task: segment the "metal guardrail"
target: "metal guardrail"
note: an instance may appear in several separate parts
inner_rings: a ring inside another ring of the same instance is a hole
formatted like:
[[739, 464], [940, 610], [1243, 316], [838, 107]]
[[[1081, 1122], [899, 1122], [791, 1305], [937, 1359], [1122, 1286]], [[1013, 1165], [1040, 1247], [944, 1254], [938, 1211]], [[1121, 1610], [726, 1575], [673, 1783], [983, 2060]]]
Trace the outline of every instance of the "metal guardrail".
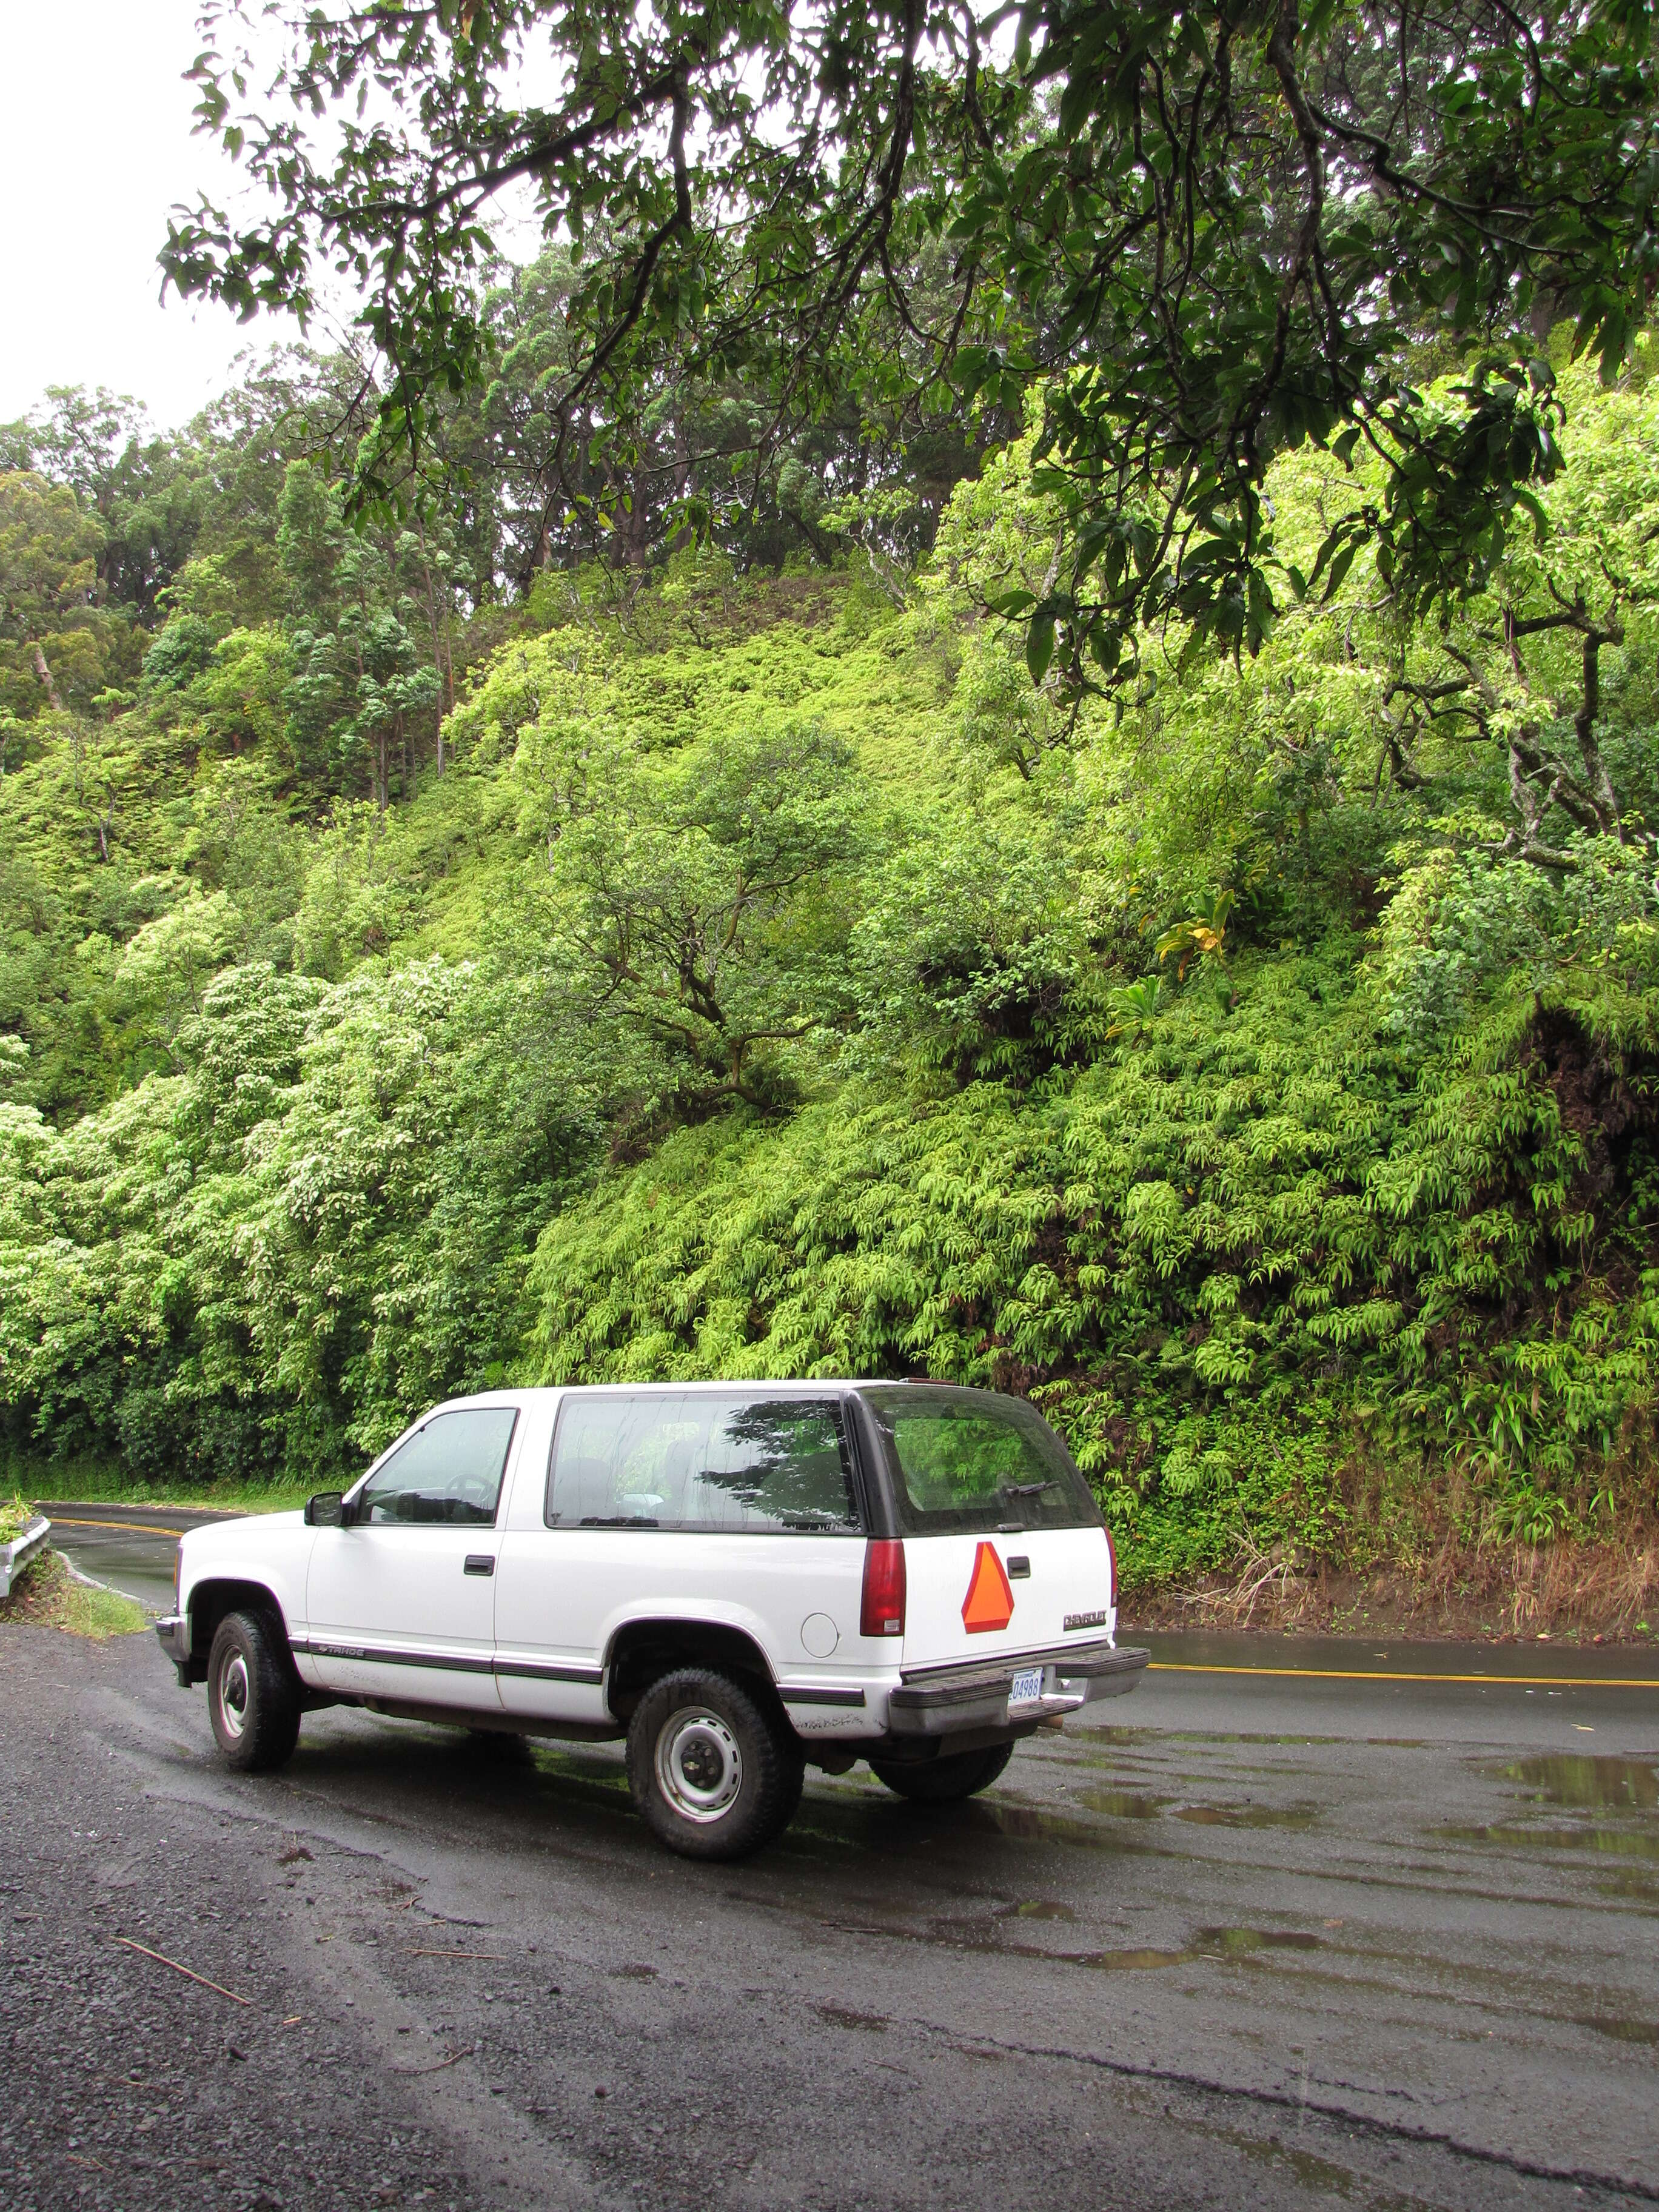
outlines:
[[0, 1547], [0, 1600], [9, 1596], [15, 1578], [44, 1546], [53, 1524], [46, 1516], [36, 1516], [16, 1539]]

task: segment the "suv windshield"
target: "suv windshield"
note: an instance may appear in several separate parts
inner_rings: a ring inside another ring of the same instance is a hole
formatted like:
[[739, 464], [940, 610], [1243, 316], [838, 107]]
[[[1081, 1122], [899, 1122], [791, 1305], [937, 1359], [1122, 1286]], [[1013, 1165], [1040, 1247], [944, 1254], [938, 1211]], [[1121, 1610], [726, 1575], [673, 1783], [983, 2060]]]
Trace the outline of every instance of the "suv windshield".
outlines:
[[1102, 1511], [1060, 1440], [1034, 1408], [1023, 1401], [992, 1393], [928, 1384], [895, 1385], [865, 1389], [860, 1395], [872, 1414], [885, 1443], [902, 1524], [915, 1534], [1102, 1526]]

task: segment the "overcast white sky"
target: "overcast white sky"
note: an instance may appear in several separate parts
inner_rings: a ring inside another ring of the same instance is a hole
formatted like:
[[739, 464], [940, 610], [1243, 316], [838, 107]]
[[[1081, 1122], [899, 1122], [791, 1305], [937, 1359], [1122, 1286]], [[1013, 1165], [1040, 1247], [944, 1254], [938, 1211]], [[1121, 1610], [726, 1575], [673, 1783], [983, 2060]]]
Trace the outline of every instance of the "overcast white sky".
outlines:
[[241, 349], [297, 337], [297, 325], [262, 317], [246, 327], [217, 307], [158, 303], [160, 274], [154, 263], [170, 208], [205, 186], [223, 198], [227, 169], [211, 144], [191, 135], [191, 90], [179, 78], [196, 54], [193, 0], [72, 0], [68, 6], [5, 9], [5, 69], [10, 88], [0, 143], [0, 421], [15, 419], [40, 398], [49, 383], [102, 385], [143, 401], [161, 428], [186, 421], [226, 380], [230, 362]]

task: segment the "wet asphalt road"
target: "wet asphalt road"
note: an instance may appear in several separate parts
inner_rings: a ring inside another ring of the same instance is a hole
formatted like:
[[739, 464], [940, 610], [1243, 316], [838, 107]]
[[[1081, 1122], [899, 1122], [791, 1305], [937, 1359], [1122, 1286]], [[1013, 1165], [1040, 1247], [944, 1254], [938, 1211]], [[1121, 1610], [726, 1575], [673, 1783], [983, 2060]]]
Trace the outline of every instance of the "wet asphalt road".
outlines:
[[[182, 1693], [146, 1637], [90, 1647], [44, 1631], [0, 1632], [0, 1812], [7, 1838], [0, 1971], [1, 2155], [11, 2206], [561, 2206], [907, 2207], [1581, 2206], [1659, 2201], [1659, 1688], [1408, 1680], [1398, 1672], [1638, 1674], [1630, 1655], [1155, 1638], [1164, 1668], [1133, 1694], [1021, 1749], [994, 1792], [945, 1813], [901, 1805], [865, 1773], [811, 1779], [801, 1817], [781, 1846], [742, 1868], [698, 1869], [662, 1854], [633, 1815], [611, 1747], [487, 1754], [453, 1734], [340, 1711], [313, 1717], [283, 1776], [244, 1781], [215, 1762], [200, 1690]], [[130, 1947], [137, 1942], [253, 2000], [240, 2006]], [[1323, 1668], [1319, 1675], [1170, 1671], [1243, 1665]]]
[[188, 1528], [216, 1519], [235, 1516], [154, 1506], [46, 1502], [39, 1507], [52, 1522], [52, 1542], [80, 1573], [135, 1599], [155, 1614], [172, 1607], [174, 1554], [178, 1535]]

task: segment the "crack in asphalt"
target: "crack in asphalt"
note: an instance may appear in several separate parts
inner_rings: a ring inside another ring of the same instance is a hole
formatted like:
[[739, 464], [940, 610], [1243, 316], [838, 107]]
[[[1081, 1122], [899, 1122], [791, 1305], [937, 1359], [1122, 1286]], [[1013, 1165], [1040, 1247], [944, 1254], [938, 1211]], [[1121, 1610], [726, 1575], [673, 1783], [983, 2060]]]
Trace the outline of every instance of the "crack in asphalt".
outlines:
[[[1312, 2113], [1380, 2138], [1436, 2148], [1523, 2178], [1632, 2197], [1643, 2203], [1659, 2203], [1659, 2187], [1632, 2178], [1606, 2174], [1588, 2167], [1558, 2167], [1463, 2140], [1447, 2132], [1393, 2122], [1340, 2105], [1276, 2090], [1219, 2081], [1182, 2069], [1145, 2064], [1062, 2045], [1038, 2045], [981, 2035], [971, 2039], [977, 2047], [1006, 2056], [1060, 2060], [1128, 2080], [1152, 2081], [1223, 2100], [1299, 2113]], [[914, 2023], [933, 2036], [960, 2039], [961, 2030], [919, 2021]], [[1361, 2094], [1388, 2094], [1362, 2089]]]

